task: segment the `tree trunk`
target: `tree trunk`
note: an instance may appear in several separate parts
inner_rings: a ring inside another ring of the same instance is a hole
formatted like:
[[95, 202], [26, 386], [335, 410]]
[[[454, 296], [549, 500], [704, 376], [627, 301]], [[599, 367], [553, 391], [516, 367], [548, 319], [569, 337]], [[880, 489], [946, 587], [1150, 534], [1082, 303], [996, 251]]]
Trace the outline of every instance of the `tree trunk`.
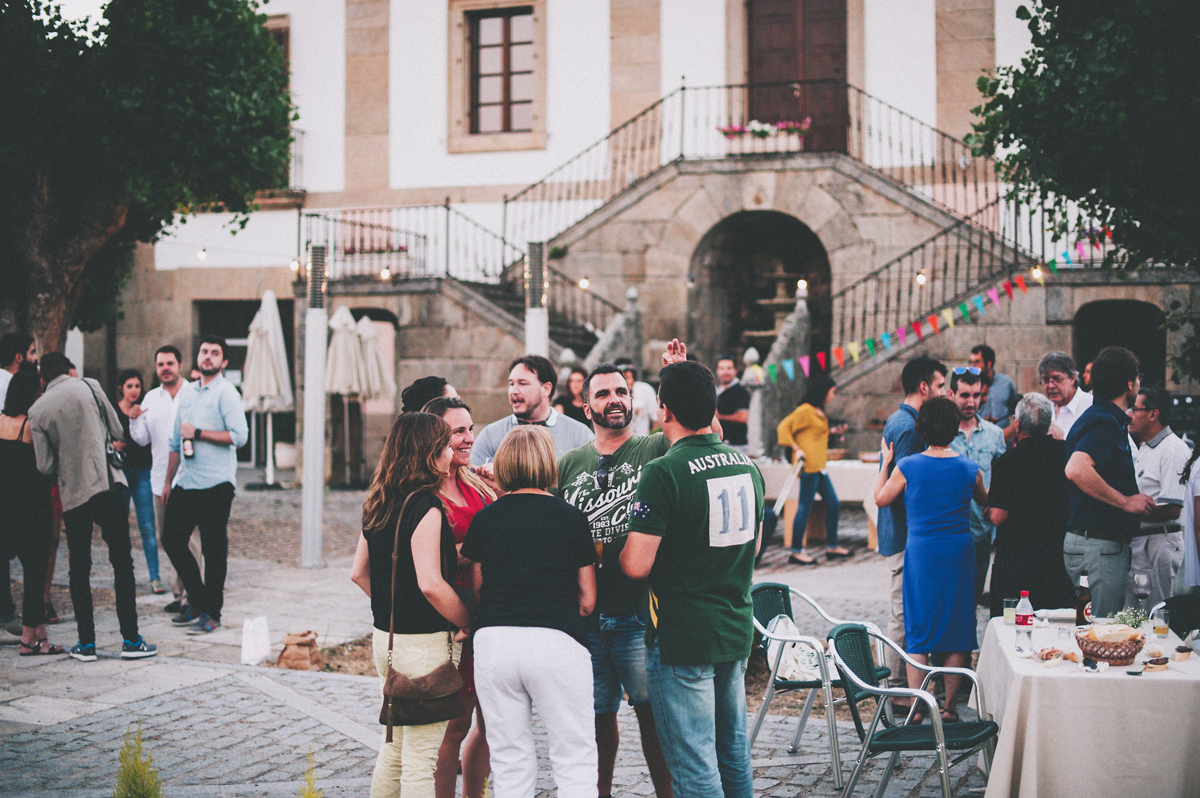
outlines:
[[7, 308], [0, 312], [0, 318], [11, 317], [14, 329], [26, 330], [34, 337], [38, 352], [63, 351], [75, 308], [79, 301], [79, 280], [90, 257], [124, 226], [127, 209], [121, 204], [99, 199], [89, 202], [73, 198], [71, 212], [64, 212], [52, 189], [50, 169], [45, 167], [38, 172], [31, 198], [31, 211], [28, 223], [18, 236], [17, 249], [25, 264], [27, 276], [26, 291], [10, 294]]

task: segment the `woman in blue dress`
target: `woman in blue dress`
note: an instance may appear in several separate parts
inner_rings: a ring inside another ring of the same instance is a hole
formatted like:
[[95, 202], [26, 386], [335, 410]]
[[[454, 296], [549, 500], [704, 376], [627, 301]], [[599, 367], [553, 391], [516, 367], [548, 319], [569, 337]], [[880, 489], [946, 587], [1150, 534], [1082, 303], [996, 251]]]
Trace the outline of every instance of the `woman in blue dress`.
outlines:
[[[943, 654], [946, 667], [970, 667], [970, 652], [977, 647], [975, 607], [975, 548], [969, 528], [969, 510], [972, 499], [986, 505], [987, 493], [977, 464], [949, 449], [959, 427], [959, 412], [954, 402], [943, 397], [925, 401], [919, 412], [915, 429], [928, 446], [926, 452], [901, 459], [889, 478], [886, 474], [893, 455], [891, 447], [883, 449], [874, 499], [879, 507], [886, 507], [896, 501], [903, 501], [907, 512], [908, 526], [903, 575], [903, 603], [907, 653], [916, 661], [927, 664], [930, 654]], [[950, 673], [944, 676], [946, 697], [942, 721], [957, 721], [956, 698], [962, 677]], [[908, 686], [918, 689], [925, 674], [910, 666], [907, 671]]]

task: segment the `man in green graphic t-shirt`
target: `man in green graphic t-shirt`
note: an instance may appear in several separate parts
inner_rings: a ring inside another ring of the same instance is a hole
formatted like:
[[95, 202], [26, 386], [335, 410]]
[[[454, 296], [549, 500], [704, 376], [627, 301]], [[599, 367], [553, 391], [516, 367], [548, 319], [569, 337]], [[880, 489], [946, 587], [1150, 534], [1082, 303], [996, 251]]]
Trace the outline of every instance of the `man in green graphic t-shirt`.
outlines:
[[[628, 529], [629, 512], [643, 466], [667, 452], [671, 442], [663, 435], [635, 436], [632, 430], [632, 399], [627, 380], [617, 366], [604, 363], [591, 372], [583, 385], [584, 411], [595, 427], [595, 441], [568, 452], [559, 461], [558, 495], [587, 514], [600, 562], [596, 608], [589, 620], [589, 647], [592, 657], [594, 684], [594, 706], [599, 768], [598, 796], [610, 796], [619, 737], [617, 714], [623, 694], [627, 695], [638, 719], [645, 757], [658, 798], [671, 798], [670, 776], [656, 735], [645, 675], [646, 586], [623, 575], [619, 560]], [[686, 346], [673, 340], [663, 355], [663, 366], [686, 359]]]
[[749, 592], [763, 509], [763, 478], [748, 457], [721, 443], [710, 427], [717, 400], [712, 372], [697, 362], [680, 362], [662, 369], [659, 398], [663, 431], [673, 445], [667, 454], [643, 467], [630, 517], [629, 532], [621, 557], [622, 571], [631, 578], [649, 580], [649, 624], [646, 635], [647, 679], [658, 735], [672, 775], [675, 794], [692, 798], [750, 798], [752, 791], [750, 748], [746, 728], [744, 674], [752, 643], [752, 607]]

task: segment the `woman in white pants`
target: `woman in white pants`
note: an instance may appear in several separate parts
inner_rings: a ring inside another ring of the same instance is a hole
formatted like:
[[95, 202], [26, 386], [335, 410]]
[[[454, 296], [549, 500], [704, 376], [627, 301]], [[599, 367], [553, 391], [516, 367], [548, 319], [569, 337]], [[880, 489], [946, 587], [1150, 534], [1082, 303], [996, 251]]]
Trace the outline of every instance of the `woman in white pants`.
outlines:
[[507, 494], [475, 515], [461, 550], [462, 556], [474, 562], [479, 600], [474, 622], [475, 676], [478, 698], [488, 720], [487, 729], [495, 798], [533, 798], [537, 769], [531, 712], [535, 705], [548, 731], [549, 752], [559, 798], [595, 798], [597, 779], [597, 756], [593, 718], [592, 671], [583, 618], [592, 612], [596, 599], [595, 550], [585, 514], [546, 492], [558, 482], [555, 449], [549, 430], [536, 426], [522, 426], [509, 432], [495, 452], [495, 480]]

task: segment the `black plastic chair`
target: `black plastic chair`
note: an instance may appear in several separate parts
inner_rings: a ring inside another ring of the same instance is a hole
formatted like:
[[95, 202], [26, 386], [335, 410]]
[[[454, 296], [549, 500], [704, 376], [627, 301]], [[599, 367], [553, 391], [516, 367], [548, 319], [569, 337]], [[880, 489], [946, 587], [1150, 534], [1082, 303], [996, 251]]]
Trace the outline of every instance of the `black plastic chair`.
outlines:
[[[943, 724], [935, 697], [925, 689], [935, 674], [958, 673], [969, 679], [975, 688], [980, 718], [987, 718], [983, 693], [977, 675], [969, 669], [927, 666], [911, 659], [891, 640], [858, 624], [842, 624], [829, 632], [829, 651], [836, 668], [843, 678], [849, 706], [862, 747], [843, 795], [847, 798], [851, 795], [868, 759], [887, 752], [890, 756], [876, 793], [876, 798], [882, 796], [900, 753], [907, 751], [933, 751], [937, 753], [943, 797], [950, 798], [949, 768], [982, 750], [985, 764], [985, 777], [990, 774], [992, 752], [991, 743], [999, 732], [999, 725], [989, 720]], [[889, 646], [900, 654], [904, 662], [926, 672], [921, 689], [881, 687], [875, 677], [872, 638]], [[919, 702], [926, 704], [930, 725], [896, 724], [887, 709], [895, 698], [907, 698], [912, 705], [906, 720], [911, 720]], [[876, 696], [877, 707], [869, 726], [864, 727], [857, 705], [866, 696]], [[948, 751], [961, 752], [951, 762], [948, 758]]]
[[[840, 789], [844, 783], [833, 708], [835, 703], [833, 689], [843, 687], [840, 680], [836, 679], [823, 644], [819, 638], [807, 635], [789, 636], [767, 631], [772, 621], [779, 616], [785, 616], [794, 622], [792, 597], [807, 604], [825, 621], [834, 626], [845, 622], [828, 614], [814, 599], [782, 583], [759, 583], [752, 588], [753, 618], [770, 671], [768, 684], [755, 720], [750, 740], [753, 745], [764, 721], [771, 701], [775, 694], [801, 690], [807, 691], [800, 720], [788, 751], [793, 754], [799, 747], [799, 742], [814, 704], [818, 690], [822, 694], [828, 728], [831, 759], [835, 788]], [[779, 678], [778, 674], [785, 646], [789, 643], [808, 646], [818, 653], [819, 679], [799, 681]], [[878, 668], [875, 679], [886, 682], [891, 672], [886, 668]], [[781, 644], [772, 661], [769, 645], [775, 640]]]

